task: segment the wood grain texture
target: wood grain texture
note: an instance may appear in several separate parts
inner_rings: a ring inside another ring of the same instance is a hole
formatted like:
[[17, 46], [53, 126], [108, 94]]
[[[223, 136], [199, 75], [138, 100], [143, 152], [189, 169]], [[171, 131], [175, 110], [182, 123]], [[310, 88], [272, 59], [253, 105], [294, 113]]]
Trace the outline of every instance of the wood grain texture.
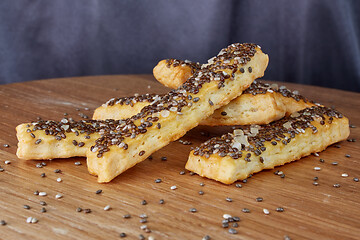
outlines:
[[[109, 184], [98, 184], [95, 178], [87, 173], [85, 158], [60, 159], [45, 161], [48, 165], [41, 168], [36, 168], [37, 161], [20, 161], [15, 156], [17, 140], [15, 134], [15, 127], [21, 123], [31, 121], [37, 118], [60, 120], [65, 112], [75, 119], [80, 119], [79, 112], [91, 117], [94, 109], [112, 97], [117, 97], [149, 92], [163, 93], [168, 90], [155, 81], [151, 75], [123, 75], [57, 79], [27, 82], [0, 86], [0, 166], [5, 169], [0, 174], [0, 219], [7, 222], [7, 226], [0, 226], [0, 239], [118, 239], [121, 232], [125, 232], [128, 239], [139, 239], [139, 234], [157, 239], [201, 239], [207, 234], [213, 239], [283, 239], [285, 235], [295, 239], [358, 239], [360, 235], [360, 182], [354, 182], [353, 177], [360, 178], [360, 110], [360, 94], [356, 93], [310, 86], [291, 84], [284, 84], [291, 89], [298, 90], [308, 98], [336, 108], [349, 118], [351, 123], [359, 127], [352, 128], [350, 138], [356, 138], [356, 142], [340, 142], [339, 147], [331, 146], [318, 157], [311, 156], [281, 167], [256, 174], [238, 189], [234, 184], [229, 186], [188, 173], [181, 175], [188, 156], [190, 147], [198, 145], [210, 137], [227, 132], [230, 127], [198, 127], [190, 131], [183, 139], [194, 143], [190, 146], [174, 142], [153, 155], [153, 160], [147, 160], [122, 174]], [[236, 235], [229, 234], [227, 229], [220, 226], [224, 212], [241, 218]], [[141, 225], [139, 215], [145, 212], [148, 216], [147, 226], [152, 232], [147, 233], [140, 229]], [[37, 217], [39, 222], [35, 224], [26, 224], [26, 217]], [[39, 201], [47, 201], [46, 212], [41, 214]], [[76, 212], [76, 207], [90, 208], [92, 213]], [[287, 176], [283, 179], [273, 174], [275, 170], [283, 171]], [[34, 195], [35, 190], [47, 192], [47, 196], [43, 197]], [[319, 177], [319, 186], [312, 185], [314, 176]], [[102, 209], [108, 204], [113, 208], [107, 212]], [[62, 199], [54, 199], [57, 193], [64, 194]], [[275, 212], [276, 207], [283, 207], [285, 212]], [[249, 208], [251, 213], [242, 213], [241, 208]], [[264, 202], [255, 202], [256, 197], [262, 197]], [[190, 213], [189, 208], [197, 208], [197, 213]], [[123, 214], [131, 214], [131, 219], [124, 219]], [[264, 208], [269, 209], [270, 215], [263, 214]], [[153, 181], [158, 178], [162, 178], [161, 184]], [[23, 208], [24, 203], [32, 208], [28, 210]], [[63, 178], [61, 184], [56, 181], [57, 177]], [[83, 165], [75, 166], [75, 161], [80, 161]], [[61, 169], [63, 173], [55, 173], [54, 169]], [[335, 183], [340, 183], [340, 188], [333, 188]], [[165, 199], [165, 204], [159, 204], [159, 199]], [[141, 200], [146, 200], [149, 204], [141, 205]], [[315, 166], [321, 167], [321, 171], [314, 171]], [[347, 173], [350, 177], [342, 177], [341, 173]], [[161, 156], [166, 156], [168, 161], [162, 161]], [[41, 178], [40, 173], [46, 173], [47, 177]], [[227, 197], [232, 198], [233, 202], [226, 202]], [[94, 194], [99, 189], [104, 191], [100, 194]], [[4, 164], [5, 160], [10, 160], [12, 164]], [[169, 189], [174, 185], [178, 186], [176, 190]], [[10, 148], [5, 148], [3, 144], [9, 144]], [[338, 162], [337, 166], [331, 165], [334, 161]], [[197, 194], [201, 189], [205, 195]], [[325, 159], [324, 163], [319, 162], [320, 158]], [[350, 159], [344, 156], [350, 153]]]

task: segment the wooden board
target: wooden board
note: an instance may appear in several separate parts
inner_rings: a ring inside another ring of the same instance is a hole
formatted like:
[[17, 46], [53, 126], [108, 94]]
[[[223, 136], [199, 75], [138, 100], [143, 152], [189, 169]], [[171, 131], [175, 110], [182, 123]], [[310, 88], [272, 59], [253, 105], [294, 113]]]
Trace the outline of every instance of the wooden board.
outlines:
[[[123, 75], [57, 79], [27, 82], [0, 86], [0, 166], [5, 169], [0, 174], [0, 220], [5, 220], [8, 224], [0, 227], [0, 239], [118, 239], [121, 232], [127, 233], [126, 239], [139, 239], [140, 234], [157, 239], [201, 239], [208, 234], [213, 239], [283, 239], [285, 235], [293, 239], [358, 239], [360, 234], [360, 184], [352, 179], [360, 176], [359, 138], [360, 134], [360, 94], [324, 88], [291, 84], [284, 84], [290, 88], [299, 90], [303, 95], [329, 106], [334, 106], [350, 118], [351, 123], [359, 127], [352, 128], [350, 138], [356, 138], [357, 142], [342, 142], [335, 146], [331, 146], [318, 157], [311, 156], [290, 164], [256, 174], [238, 189], [234, 184], [229, 186], [185, 172], [185, 176], [179, 174], [184, 168], [191, 146], [174, 142], [161, 150], [153, 154], [153, 160], [147, 160], [124, 173], [108, 184], [98, 184], [95, 177], [88, 175], [85, 158], [59, 159], [51, 161], [44, 161], [47, 165], [42, 168], [36, 168], [37, 161], [20, 161], [15, 156], [17, 140], [15, 134], [16, 125], [41, 118], [60, 120], [65, 112], [76, 119], [80, 119], [79, 112], [91, 117], [94, 109], [110, 98], [149, 92], [163, 93], [167, 91], [149, 75]], [[192, 141], [194, 146], [198, 145], [210, 136], [223, 133], [229, 129], [225, 127], [206, 127], [200, 126], [191, 131], [182, 139]], [[222, 228], [222, 221], [224, 213], [241, 218], [236, 234], [230, 234], [227, 228]], [[145, 213], [148, 217], [148, 223], [140, 223], [139, 215]], [[27, 217], [35, 217], [40, 221], [35, 224], [26, 223]], [[76, 212], [78, 207], [91, 209], [92, 213]], [[275, 170], [284, 171], [285, 179], [273, 174]], [[45, 191], [47, 196], [35, 196], [33, 191]], [[139, 227], [145, 224], [151, 232], [147, 233]], [[317, 187], [312, 184], [315, 175], [319, 178]], [[276, 207], [283, 207], [285, 212], [275, 212]], [[242, 213], [243, 208], [251, 209], [251, 213]], [[54, 199], [57, 193], [64, 195], [61, 199]], [[112, 206], [108, 212], [102, 209], [107, 205]], [[270, 211], [269, 216], [263, 213], [264, 207]], [[130, 220], [122, 217], [126, 214], [132, 214]], [[256, 197], [262, 197], [264, 202], [256, 202]], [[198, 212], [190, 213], [189, 208], [196, 208]], [[48, 205], [40, 206], [39, 201], [45, 201]], [[39, 212], [43, 206], [48, 210], [44, 213]], [[321, 171], [313, 171], [315, 166], [321, 167]], [[163, 179], [161, 183], [154, 183], [157, 178]], [[55, 169], [61, 169], [62, 173], [54, 173]], [[24, 209], [22, 205], [30, 205], [30, 209]], [[167, 156], [167, 161], [160, 160], [162, 156]], [[103, 189], [101, 194], [94, 194], [99, 189]], [[164, 199], [165, 204], [159, 204], [159, 199]], [[142, 200], [147, 200], [147, 205], [141, 205]], [[10, 160], [12, 164], [4, 164], [5, 160]], [[177, 186], [177, 190], [171, 190], [170, 186]], [[45, 178], [40, 177], [41, 173], [47, 173]], [[339, 188], [332, 187], [336, 183], [340, 184]], [[347, 173], [349, 177], [342, 177], [342, 173]], [[78, 161], [82, 162], [80, 166], [74, 165]], [[5, 149], [4, 145], [9, 143], [10, 147]], [[233, 202], [225, 201], [228, 196]], [[331, 165], [335, 160], [339, 165]], [[324, 159], [324, 163], [319, 162], [320, 158]], [[350, 153], [350, 159], [344, 156]], [[55, 180], [60, 177], [60, 183]], [[199, 191], [205, 192], [200, 196]]]

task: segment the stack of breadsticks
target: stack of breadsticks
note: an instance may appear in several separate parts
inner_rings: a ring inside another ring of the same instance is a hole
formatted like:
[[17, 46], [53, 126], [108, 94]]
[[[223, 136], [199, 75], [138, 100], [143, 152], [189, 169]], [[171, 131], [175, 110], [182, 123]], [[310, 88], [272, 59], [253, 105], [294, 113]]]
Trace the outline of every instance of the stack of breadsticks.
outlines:
[[349, 134], [348, 119], [335, 110], [314, 103], [282, 86], [272, 85], [255, 80], [263, 76], [268, 63], [268, 56], [262, 52], [259, 46], [252, 44], [231, 44], [203, 65], [174, 59], [160, 61], [154, 69], [154, 77], [164, 85], [175, 89], [163, 95], [148, 94], [122, 98], [113, 98], [95, 110], [93, 120], [75, 121], [65, 118], [60, 121], [40, 121], [22, 124], [17, 127], [18, 147], [17, 156], [22, 159], [42, 159], [65, 158], [75, 156], [86, 156], [89, 173], [99, 176], [98, 182], [108, 182], [129, 168], [144, 160], [154, 152], [186, 134], [186, 132], [200, 124], [212, 126], [221, 125], [243, 125], [228, 134], [210, 139], [190, 152], [186, 168], [203, 176], [228, 184], [238, 180], [247, 178], [250, 174], [290, 162], [312, 153], [322, 151], [329, 145], [347, 138]]

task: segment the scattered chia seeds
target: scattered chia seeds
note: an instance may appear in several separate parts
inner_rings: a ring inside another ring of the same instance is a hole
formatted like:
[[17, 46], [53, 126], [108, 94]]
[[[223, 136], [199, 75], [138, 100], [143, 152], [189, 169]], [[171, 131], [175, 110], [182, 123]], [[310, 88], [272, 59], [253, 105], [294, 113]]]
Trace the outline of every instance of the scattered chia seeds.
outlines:
[[181, 172], [178, 174], [183, 175], [185, 174], [185, 171], [179, 171]]
[[29, 210], [30, 208], [30, 206], [28, 205], [24, 205], [23, 208]]
[[59, 169], [56, 169], [55, 168], [54, 173], [60, 173], [63, 172]]
[[126, 214], [122, 216], [124, 217], [123, 218], [127, 219], [131, 218], [131, 215], [130, 214]]
[[203, 195], [204, 193], [204, 192], [200, 190], [198, 193], [199, 195]]
[[208, 235], [207, 235], [203, 237], [202, 240], [211, 240], [211, 237]]
[[40, 201], [40, 205], [45, 206], [48, 204], [44, 201]]
[[95, 192], [97, 194], [101, 194], [102, 192], [102, 190], [100, 189]]
[[232, 225], [232, 227], [237, 228], [239, 226], [238, 223], [234, 222]]
[[84, 213], [91, 213], [92, 212], [91, 209], [84, 209]]
[[229, 227], [229, 223], [227, 222], [223, 222], [222, 225], [223, 228], [228, 228]]
[[161, 183], [162, 181], [160, 178], [158, 179], [157, 180], [156, 178], [155, 183]]
[[325, 160], [321, 158], [318, 160], [322, 163], [326, 162], [325, 161]]
[[44, 208], [41, 208], [40, 212], [43, 213], [47, 212], [46, 208], [42, 207]]
[[336, 166], [337, 164], [338, 166], [338, 162], [332, 162], [332, 165]]
[[233, 200], [231, 198], [227, 197], [226, 200], [228, 202], [232, 202]]
[[161, 158], [162, 161], [167, 161], [167, 157], [164, 156], [162, 157]]
[[83, 209], [79, 207], [77, 209], [76, 207], [76, 212], [82, 212]]
[[345, 157], [350, 158], [352, 156], [350, 154], [346, 154]]
[[62, 179], [61, 178], [57, 178], [57, 182], [60, 182], [58, 183], [62, 182]]
[[3, 172], [4, 170], [4, 169], [0, 167], [0, 172]]
[[5, 220], [1, 220], [0, 223], [1, 226], [5, 226], [7, 224]]
[[242, 188], [242, 185], [240, 183], [236, 183], [238, 184], [235, 184], [236, 188]]
[[76, 166], [82, 165], [80, 161], [78, 161], [74, 163]]
[[120, 237], [123, 238], [125, 238], [127, 236], [126, 233], [122, 232], [124, 233], [120, 233]]
[[338, 188], [340, 187], [340, 184], [337, 183], [333, 185], [333, 187]]
[[284, 240], [291, 240], [291, 238], [289, 236], [285, 235], [284, 238]]
[[141, 203], [141, 205], [147, 205], [147, 201], [145, 200], [144, 199]]
[[166, 202], [162, 199], [160, 199], [159, 202], [160, 204], [164, 204]]
[[263, 200], [263, 198], [261, 197], [257, 197], [256, 200], [256, 202], [262, 202]]
[[36, 166], [38, 168], [42, 168], [44, 166], [40, 163], [37, 163]]
[[354, 177], [353, 180], [353, 181], [358, 182], [359, 182], [359, 178]]
[[317, 182], [313, 182], [314, 187], [315, 186], [318, 186], [320, 184]]
[[39, 175], [43, 178], [47, 176], [46, 175], [45, 173], [41, 173], [41, 175]]

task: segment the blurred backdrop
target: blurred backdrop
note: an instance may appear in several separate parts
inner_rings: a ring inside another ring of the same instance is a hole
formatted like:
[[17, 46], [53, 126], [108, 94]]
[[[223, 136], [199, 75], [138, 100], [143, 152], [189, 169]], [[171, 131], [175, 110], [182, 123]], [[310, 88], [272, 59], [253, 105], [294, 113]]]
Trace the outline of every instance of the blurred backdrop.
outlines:
[[261, 45], [264, 51], [270, 55], [270, 63], [264, 78], [272, 80], [310, 84], [360, 92], [360, 0], [241, 0], [237, 1], [225, 0], [156, 0], [152, 1], [114, 0], [15, 0], [1, 0], [0, 5], [0, 84], [41, 79], [76, 76], [122, 74], [150, 74], [159, 60], [167, 58], [187, 59], [203, 63], [218, 52], [222, 48], [233, 42], [253, 42]]

